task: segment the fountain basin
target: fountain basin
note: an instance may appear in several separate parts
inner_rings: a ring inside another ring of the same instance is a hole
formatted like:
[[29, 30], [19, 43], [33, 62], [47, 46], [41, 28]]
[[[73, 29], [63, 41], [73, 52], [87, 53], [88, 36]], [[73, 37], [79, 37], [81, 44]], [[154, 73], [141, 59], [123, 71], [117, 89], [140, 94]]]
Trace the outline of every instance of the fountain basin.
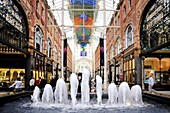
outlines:
[[[138, 113], [142, 112], [147, 113], [169, 113], [170, 109], [170, 107], [165, 104], [160, 104], [154, 101], [147, 98], [143, 98], [144, 104], [144, 106], [112, 106], [105, 104], [107, 103], [107, 99], [102, 99], [102, 105], [100, 105], [94, 104], [98, 101], [95, 99], [90, 99], [90, 104], [86, 106], [87, 105], [82, 105], [80, 100], [78, 100], [78, 103], [74, 108], [70, 105], [72, 104], [49, 104], [37, 105], [30, 102], [30, 96], [29, 98], [25, 97], [27, 98], [21, 98], [17, 101], [12, 102], [0, 107], [0, 109], [1, 113], [11, 113], [11, 111], [17, 113], [56, 113], [62, 113], [60, 112], [69, 113], [86, 113], [84, 112], [93, 113], [101, 113], [105, 112], [110, 113], [126, 113]], [[95, 96], [97, 95], [91, 94], [90, 93], [91, 97]], [[71, 100], [69, 100], [69, 103], [71, 103]], [[106, 96], [106, 94], [103, 95]]]

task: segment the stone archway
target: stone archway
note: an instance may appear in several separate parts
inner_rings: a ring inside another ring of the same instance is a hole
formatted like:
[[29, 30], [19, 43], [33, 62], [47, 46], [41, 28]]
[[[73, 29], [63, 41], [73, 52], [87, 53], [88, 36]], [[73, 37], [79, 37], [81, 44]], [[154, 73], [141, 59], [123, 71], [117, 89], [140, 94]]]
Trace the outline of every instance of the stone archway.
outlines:
[[[31, 62], [30, 55], [28, 51], [29, 33], [28, 29], [28, 25], [27, 18], [25, 12], [22, 7], [18, 2], [17, 0], [1, 0], [0, 3], [0, 66], [1, 70], [10, 69], [25, 69], [26, 77], [26, 78], [32, 74], [30, 74], [31, 66]], [[13, 82], [11, 81], [9, 80], [9, 82]]]
[[165, 48], [170, 49], [168, 46], [169, 46], [170, 42], [170, 20], [169, 22], [170, 16], [170, 7], [169, 9], [170, 2], [167, 0], [168, 1], [157, 0], [151, 1], [149, 1], [145, 8], [143, 12], [143, 16], [141, 24], [140, 33], [140, 39], [142, 51], [143, 54], [147, 52], [147, 53], [151, 53], [157, 50], [159, 50]]

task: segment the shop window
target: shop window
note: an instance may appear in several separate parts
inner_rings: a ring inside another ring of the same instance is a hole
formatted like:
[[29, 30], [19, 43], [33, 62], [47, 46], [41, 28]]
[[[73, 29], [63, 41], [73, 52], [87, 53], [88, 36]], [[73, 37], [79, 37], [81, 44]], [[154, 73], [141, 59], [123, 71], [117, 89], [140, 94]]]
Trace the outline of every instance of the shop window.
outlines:
[[10, 82], [10, 71], [7, 71], [6, 74], [6, 80], [9, 80]]
[[12, 81], [13, 81], [17, 80], [18, 76], [18, 72], [16, 70], [15, 72], [14, 70], [13, 75]]
[[131, 54], [129, 57], [128, 55], [125, 59], [124, 57], [124, 81], [129, 82], [127, 83], [134, 84], [135, 82], [135, 77], [136, 73], [135, 72], [135, 65], [134, 58]]

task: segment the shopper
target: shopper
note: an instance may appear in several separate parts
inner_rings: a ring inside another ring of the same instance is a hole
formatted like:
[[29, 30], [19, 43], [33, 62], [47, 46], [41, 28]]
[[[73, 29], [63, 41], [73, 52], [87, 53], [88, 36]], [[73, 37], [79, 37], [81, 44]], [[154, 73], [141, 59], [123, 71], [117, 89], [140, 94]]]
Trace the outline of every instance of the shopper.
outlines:
[[53, 91], [54, 91], [56, 86], [56, 82], [53, 76], [50, 77], [51, 81], [50, 79], [50, 84], [52, 87]]
[[10, 86], [8, 87], [11, 88], [15, 86], [14, 92], [17, 91], [15, 92], [20, 92], [22, 87], [22, 80], [21, 82], [20, 78], [16, 78], [18, 79]]
[[149, 82], [148, 89], [151, 94], [153, 90], [154, 91], [153, 89], [154, 81], [154, 76], [155, 75], [151, 74], [149, 80]]
[[41, 92], [45, 91], [44, 90], [44, 88], [47, 82], [44, 78], [45, 77], [41, 77], [40, 86]]
[[30, 87], [31, 91], [33, 91], [35, 86], [35, 79], [33, 77], [29, 82]]

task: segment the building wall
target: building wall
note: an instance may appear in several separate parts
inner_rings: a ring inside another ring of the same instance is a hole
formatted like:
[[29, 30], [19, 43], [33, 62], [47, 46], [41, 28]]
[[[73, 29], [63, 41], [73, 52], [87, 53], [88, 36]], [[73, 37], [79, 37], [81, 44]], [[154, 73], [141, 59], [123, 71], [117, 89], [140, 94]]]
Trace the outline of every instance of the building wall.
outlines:
[[[113, 14], [113, 16], [110, 25], [118, 25], [118, 17], [120, 17], [120, 28], [116, 28], [114, 29], [108, 28], [107, 31], [107, 40], [106, 38], [107, 52], [109, 58], [110, 56], [110, 51], [112, 44], [114, 47], [114, 54], [112, 60], [110, 57], [108, 62], [110, 66], [113, 65], [118, 65], [114, 70], [110, 68], [110, 71], [112, 71], [115, 73], [109, 73], [112, 74], [112, 80], [116, 80], [115, 79], [114, 75], [118, 74], [123, 76], [122, 80], [120, 80], [122, 78], [119, 78], [119, 82], [120, 81], [127, 81], [133, 84], [136, 82], [131, 79], [137, 77], [135, 74], [133, 77], [134, 71], [135, 70], [139, 70], [140, 66], [138, 65], [135, 66], [135, 64], [139, 64], [138, 60], [140, 52], [140, 28], [143, 11], [149, 0], [131, 0], [131, 6], [129, 0], [121, 0], [119, 4], [118, 5], [117, 9], [120, 9], [120, 12], [118, 13]], [[129, 45], [131, 46], [126, 47], [126, 30], [129, 25], [132, 25], [133, 27], [133, 44]], [[116, 55], [116, 50], [115, 45], [116, 39], [119, 35], [121, 39], [121, 48], [120, 53]], [[131, 62], [130, 64], [128, 63], [128, 65], [134, 65], [129, 67], [126, 67], [127, 62]], [[126, 69], [127, 68], [132, 71], [127, 72], [125, 71]], [[127, 77], [125, 77], [125, 74], [128, 74]], [[134, 67], [139, 67], [138, 69]], [[125, 12], [125, 8], [126, 10], [126, 15]], [[116, 62], [113, 60], [116, 59]]]
[[[62, 68], [61, 67], [61, 32], [59, 28], [57, 27], [57, 23], [55, 19], [54, 20], [54, 16], [50, 10], [48, 10], [49, 7], [46, 0], [39, 0], [38, 6], [38, 10], [36, 10], [36, 0], [22, 0], [24, 1], [20, 1], [20, 3], [24, 10], [27, 16], [29, 28], [29, 51], [34, 57], [35, 45], [35, 33], [34, 28], [36, 25], [40, 27], [40, 28], [43, 32], [43, 52], [39, 53], [43, 55], [44, 61], [43, 59], [44, 64], [48, 64], [51, 66], [52, 70], [50, 75], [48, 75], [47, 70], [48, 70], [47, 67], [44, 67], [44, 76], [47, 72], [47, 74], [45, 78], [49, 79], [50, 78], [48, 77], [53, 75], [54, 68], [56, 68], [56, 66], [53, 67], [53, 65], [57, 65], [53, 63], [54, 59], [54, 48], [56, 45], [57, 51], [57, 61], [54, 62], [57, 63], [58, 63], [58, 68]], [[51, 41], [51, 57], [48, 57], [47, 52], [47, 41], [49, 37]], [[43, 76], [38, 74], [36, 79], [38, 79], [37, 77], [41, 76]], [[59, 70], [61, 69], [57, 69]]]
[[72, 69], [72, 52], [70, 47], [67, 43], [67, 69], [68, 67], [67, 71], [68, 69], [71, 73]]

